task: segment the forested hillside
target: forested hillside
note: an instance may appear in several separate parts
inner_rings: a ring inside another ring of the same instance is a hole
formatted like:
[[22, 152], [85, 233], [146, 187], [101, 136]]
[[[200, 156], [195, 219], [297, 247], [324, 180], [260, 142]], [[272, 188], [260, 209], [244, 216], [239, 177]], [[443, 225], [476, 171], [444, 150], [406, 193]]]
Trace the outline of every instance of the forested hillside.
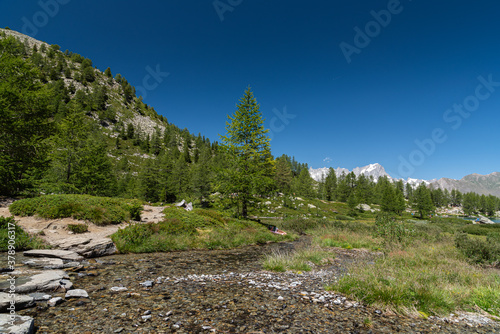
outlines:
[[[245, 181], [248, 169], [254, 169], [256, 160], [247, 160], [245, 167], [234, 165], [235, 143], [225, 142], [229, 137], [223, 136], [224, 145], [169, 123], [167, 119], [142, 101], [131, 84], [120, 74], [113, 74], [110, 68], [101, 71], [93, 66], [92, 60], [67, 50], [62, 52], [58, 45], [50, 45], [9, 30], [0, 29], [0, 194], [29, 196], [56, 193], [84, 194], [141, 199], [150, 202], [173, 202], [182, 199], [195, 200], [198, 205], [206, 205], [210, 195], [219, 192], [226, 195], [239, 194], [269, 195], [275, 193], [293, 194], [308, 198], [347, 202], [353, 210], [360, 203], [380, 205], [382, 210], [399, 214], [410, 207], [423, 216], [442, 206], [464, 206], [466, 213], [481, 212], [492, 215], [500, 208], [500, 201], [497, 197], [429, 189], [424, 186], [415, 189], [400, 182], [393, 183], [383, 176], [375, 182], [373, 178], [352, 173], [337, 175], [332, 168], [327, 177], [318, 182], [312, 179], [307, 166], [286, 155], [274, 159], [268, 146], [257, 159], [262, 159], [265, 173], [256, 170], [251, 180]], [[239, 103], [242, 110], [251, 106], [258, 114], [258, 106], [249, 88]], [[260, 135], [262, 143], [267, 142], [262, 128]], [[238, 128], [228, 129], [237, 138]], [[244, 207], [252, 202], [249, 198], [244, 201]]]

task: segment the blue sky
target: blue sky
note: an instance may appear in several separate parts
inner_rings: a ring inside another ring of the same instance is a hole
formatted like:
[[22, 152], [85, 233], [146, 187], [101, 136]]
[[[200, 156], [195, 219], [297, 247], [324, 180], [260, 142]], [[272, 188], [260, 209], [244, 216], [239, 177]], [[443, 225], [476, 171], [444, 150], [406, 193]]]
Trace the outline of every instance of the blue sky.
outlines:
[[500, 147], [497, 142], [500, 122], [500, 23], [498, 16], [500, 3], [496, 1], [364, 0], [311, 1], [279, 0], [192, 0], [141, 1], [51, 0], [31, 1], [1, 0], [0, 5], [0, 24], [90, 58], [99, 69], [111, 68], [113, 74], [120, 73], [135, 86], [144, 86], [144, 79], [152, 69], [163, 73], [154, 88], [146, 91], [144, 100], [172, 123], [215, 140], [225, 133], [226, 116], [234, 112], [236, 104], [247, 86], [251, 85], [272, 134], [272, 150], [275, 157], [285, 153], [315, 168], [327, 166], [352, 168], [378, 162], [393, 176], [429, 179], [444, 177], [459, 178], [471, 173], [487, 174], [500, 170]]

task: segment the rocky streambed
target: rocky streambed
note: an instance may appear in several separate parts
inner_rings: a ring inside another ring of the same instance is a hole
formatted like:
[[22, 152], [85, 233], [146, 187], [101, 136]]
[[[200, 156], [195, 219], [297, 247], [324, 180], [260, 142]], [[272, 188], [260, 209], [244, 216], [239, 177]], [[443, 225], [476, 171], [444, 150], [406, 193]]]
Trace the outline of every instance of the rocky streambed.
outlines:
[[[58, 285], [63, 279], [63, 287], [45, 289], [43, 293], [38, 293], [29, 308], [17, 312], [18, 316], [33, 317], [36, 333], [396, 333], [491, 333], [500, 332], [500, 326], [486, 317], [472, 316], [452, 316], [446, 319], [432, 317], [426, 320], [399, 316], [361, 305], [336, 293], [325, 291], [323, 285], [345, 274], [347, 266], [354, 261], [366, 261], [368, 266], [371, 260], [370, 254], [357, 251], [338, 251], [335, 261], [327, 266], [317, 267], [312, 272], [296, 273], [274, 273], [263, 270], [260, 260], [263, 255], [275, 250], [289, 251], [305, 240], [298, 242], [246, 247], [232, 250], [204, 251], [191, 251], [167, 253], [114, 255], [93, 259], [66, 259], [58, 270], [67, 276], [59, 278]], [[34, 267], [23, 264], [15, 269], [20, 276], [33, 274]], [[20, 264], [34, 259], [19, 255], [16, 261]], [[68, 291], [77, 290], [76, 296], [68, 296]]]

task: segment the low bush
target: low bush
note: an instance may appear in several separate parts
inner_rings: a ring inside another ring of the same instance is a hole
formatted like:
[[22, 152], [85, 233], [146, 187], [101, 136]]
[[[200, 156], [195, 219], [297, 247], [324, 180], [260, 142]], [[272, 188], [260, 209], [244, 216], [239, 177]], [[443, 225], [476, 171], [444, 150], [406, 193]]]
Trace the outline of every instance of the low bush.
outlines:
[[88, 231], [88, 225], [84, 224], [68, 224], [67, 226], [70, 231], [77, 234], [84, 233]]
[[98, 225], [115, 224], [131, 220], [140, 220], [140, 214], [143, 208], [141, 203], [137, 200], [132, 200], [115, 198], [97, 197], [86, 195], [47, 195], [43, 196], [25, 199], [14, 202], [9, 208], [10, 212], [15, 215], [26, 216], [30, 216], [37, 215], [43, 218], [52, 219], [70, 217], [89, 221]]
[[485, 240], [479, 237], [473, 237], [469, 236], [465, 233], [457, 233], [455, 240], [455, 245], [467, 258], [470, 262], [482, 264], [482, 263], [498, 265], [500, 262], [500, 239], [497, 234], [488, 235]]
[[14, 244], [15, 250], [19, 251], [32, 249], [36, 249], [51, 248], [45, 244], [41, 239], [36, 236], [32, 236], [26, 232], [19, 226], [17, 224], [13, 217], [9, 217], [5, 218], [0, 216], [0, 251], [5, 252], [9, 250], [9, 241], [14, 239]]

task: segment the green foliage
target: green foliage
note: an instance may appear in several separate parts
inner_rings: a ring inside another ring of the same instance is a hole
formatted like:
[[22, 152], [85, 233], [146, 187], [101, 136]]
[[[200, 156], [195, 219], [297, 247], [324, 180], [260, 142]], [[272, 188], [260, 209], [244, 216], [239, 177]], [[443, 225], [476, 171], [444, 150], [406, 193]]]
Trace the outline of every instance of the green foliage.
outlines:
[[162, 222], [145, 224], [133, 224], [116, 232], [111, 236], [119, 251], [123, 253], [132, 252], [145, 252], [168, 251], [193, 248], [212, 249], [218, 249], [239, 247], [245, 245], [279, 241], [284, 240], [293, 240], [295, 235], [282, 236], [271, 233], [262, 225], [249, 221], [244, 221], [225, 218], [218, 212], [211, 210], [196, 209], [195, 211], [188, 212], [181, 208], [173, 207], [165, 209], [165, 218]]
[[464, 233], [457, 233], [455, 240], [455, 245], [467, 258], [471, 263], [482, 263], [498, 265], [500, 264], [500, 234], [491, 234], [487, 236], [486, 240], [476, 237], [471, 237]]
[[45, 218], [52, 219], [70, 217], [77, 219], [87, 220], [97, 225], [116, 224], [133, 219], [140, 219], [140, 213], [142, 209], [142, 204], [136, 200], [129, 200], [114, 198], [87, 196], [89, 195], [48, 195], [38, 197], [20, 200], [13, 203], [9, 208], [10, 212], [15, 215], [26, 216], [31, 216], [36, 215]]
[[0, 217], [0, 252], [7, 252], [9, 249], [9, 240], [14, 240], [14, 246], [16, 251], [20, 251], [24, 250], [49, 248], [49, 246], [45, 245], [42, 240], [35, 236], [30, 235], [21, 228], [14, 219], [13, 217]]
[[271, 177], [273, 172], [273, 162], [270, 149], [270, 140], [267, 135], [268, 131], [263, 126], [264, 121], [258, 105], [249, 86], [237, 106], [237, 110], [233, 116], [228, 116], [229, 121], [225, 123], [227, 134], [221, 137], [223, 144], [223, 148], [228, 155], [228, 165], [219, 173], [220, 191], [226, 195], [236, 194], [235, 200], [241, 205], [241, 213], [244, 218], [248, 213], [248, 207], [254, 193], [263, 193], [272, 181]]
[[68, 224], [67, 226], [70, 231], [77, 234], [84, 233], [88, 231], [88, 225], [86, 224]]
[[52, 92], [45, 86], [39, 82], [40, 72], [32, 63], [23, 59], [23, 45], [12, 37], [0, 38], [0, 174], [0, 193], [10, 195], [31, 188], [38, 173], [46, 164], [46, 156], [47, 146], [44, 140], [52, 130], [52, 124], [50, 120]]
[[405, 226], [403, 222], [397, 220], [390, 215], [385, 213], [380, 213], [377, 217], [375, 224], [375, 236], [382, 238], [383, 242], [383, 245], [389, 248], [400, 246], [406, 247], [411, 240], [411, 239], [414, 234], [414, 230], [409, 228], [409, 226]]

